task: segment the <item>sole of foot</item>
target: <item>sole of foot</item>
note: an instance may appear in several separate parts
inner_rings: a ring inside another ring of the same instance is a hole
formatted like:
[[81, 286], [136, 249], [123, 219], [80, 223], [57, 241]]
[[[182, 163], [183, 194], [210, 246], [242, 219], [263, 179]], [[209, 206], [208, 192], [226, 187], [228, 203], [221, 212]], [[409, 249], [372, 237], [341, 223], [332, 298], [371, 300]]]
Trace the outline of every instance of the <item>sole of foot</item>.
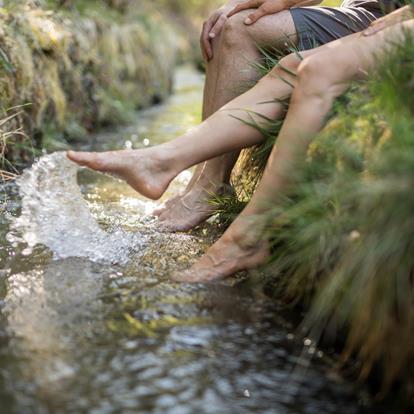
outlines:
[[67, 158], [81, 166], [87, 167], [98, 172], [113, 174], [127, 182], [134, 190], [146, 197], [157, 201], [165, 191], [175, 175], [168, 171], [148, 150], [123, 150], [121, 151], [115, 151], [99, 153], [89, 152], [81, 152], [67, 151]]

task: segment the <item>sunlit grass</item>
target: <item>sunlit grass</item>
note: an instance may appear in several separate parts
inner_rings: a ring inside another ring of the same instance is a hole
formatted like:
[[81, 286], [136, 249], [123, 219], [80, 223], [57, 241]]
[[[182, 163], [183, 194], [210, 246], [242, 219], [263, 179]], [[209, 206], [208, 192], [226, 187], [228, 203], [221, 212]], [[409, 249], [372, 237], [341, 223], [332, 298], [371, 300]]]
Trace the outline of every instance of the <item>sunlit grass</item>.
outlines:
[[[406, 41], [393, 47], [393, 53], [377, 65], [375, 72], [370, 74], [368, 81], [352, 85], [346, 95], [336, 102], [327, 126], [310, 147], [306, 162], [296, 178], [298, 184], [268, 216], [268, 238], [272, 245], [271, 275], [270, 280], [275, 294], [289, 303], [306, 303], [310, 308], [305, 324], [315, 339], [345, 335], [344, 359], [357, 354], [360, 362], [360, 377], [365, 380], [375, 370], [381, 377], [383, 395], [390, 390], [393, 384], [399, 383], [410, 398], [414, 396], [409, 386], [414, 380], [414, 243], [411, 238], [414, 231], [414, 199], [411, 195], [414, 182], [413, 168], [414, 162], [414, 84], [413, 80], [414, 54], [414, 38], [407, 35]], [[240, 212], [241, 205], [249, 199], [243, 196], [237, 204], [233, 199], [214, 200], [227, 221]], [[253, 167], [253, 188], [262, 169], [250, 158], [241, 170], [248, 170], [250, 162]], [[277, 125], [273, 123], [266, 132], [274, 131]], [[269, 137], [268, 152], [274, 139]], [[241, 183], [245, 189], [246, 180]]]
[[341, 5], [342, 1], [334, 0], [325, 0], [319, 5], [329, 7], [337, 7]]
[[13, 121], [21, 115], [21, 112], [18, 112], [11, 115], [5, 117], [4, 119], [0, 120], [0, 181], [8, 181], [13, 179], [17, 177], [17, 172], [12, 164], [8, 161], [6, 157], [8, 146], [15, 146], [17, 140], [26, 140], [27, 136], [24, 132], [22, 127], [14, 127]]

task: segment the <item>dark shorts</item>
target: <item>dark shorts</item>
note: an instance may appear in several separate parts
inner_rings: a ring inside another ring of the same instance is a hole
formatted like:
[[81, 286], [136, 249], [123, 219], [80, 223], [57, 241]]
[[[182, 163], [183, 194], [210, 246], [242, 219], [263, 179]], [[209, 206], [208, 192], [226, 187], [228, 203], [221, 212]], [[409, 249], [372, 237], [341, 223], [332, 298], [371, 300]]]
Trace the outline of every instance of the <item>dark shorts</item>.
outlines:
[[382, 11], [377, 9], [371, 10], [361, 7], [302, 7], [289, 9], [291, 13], [299, 39], [299, 46], [300, 50], [304, 50], [311, 49], [315, 47], [363, 30], [369, 26], [371, 22], [384, 15]]

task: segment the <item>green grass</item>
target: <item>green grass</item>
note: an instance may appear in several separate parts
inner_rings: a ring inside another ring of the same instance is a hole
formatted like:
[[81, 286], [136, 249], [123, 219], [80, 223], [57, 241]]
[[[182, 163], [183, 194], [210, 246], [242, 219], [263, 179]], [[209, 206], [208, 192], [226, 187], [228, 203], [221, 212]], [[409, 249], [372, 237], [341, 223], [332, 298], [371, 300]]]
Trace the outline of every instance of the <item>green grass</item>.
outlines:
[[341, 5], [342, 1], [334, 0], [325, 0], [319, 5], [327, 7], [337, 7]]
[[306, 322], [316, 339], [328, 332], [331, 337], [338, 332], [347, 332], [345, 355], [357, 354], [361, 363], [361, 378], [367, 378], [374, 367], [380, 367], [384, 393], [397, 380], [411, 381], [414, 358], [414, 242], [414, 199], [412, 195], [414, 155], [414, 79], [412, 69], [414, 65], [414, 40], [408, 36], [406, 42], [384, 61], [368, 82], [354, 85], [343, 101], [337, 104], [331, 121], [309, 150], [307, 162], [297, 179], [299, 184], [287, 199], [283, 209], [277, 208], [269, 217], [271, 225], [268, 236], [273, 245], [274, 253], [272, 258], [274, 273], [281, 275], [278, 284], [279, 293], [288, 300], [307, 300], [311, 307]]
[[[150, 106], [156, 100], [166, 99], [171, 90], [171, 81], [178, 48], [179, 36], [167, 21], [160, 23], [164, 18], [149, 0], [143, 2], [128, 13], [123, 13], [122, 1], [77, 0], [64, 2], [40, 0], [25, 8], [26, 0], [14, 0], [5, 2], [5, 10], [0, 15], [4, 40], [0, 48], [0, 117], [8, 117], [7, 108], [21, 106], [29, 102], [30, 106], [21, 107], [24, 114], [18, 120], [17, 129], [22, 127], [32, 140], [4, 139], [2, 162], [5, 166], [22, 161], [29, 162], [33, 157], [32, 142], [38, 152], [44, 149], [51, 151], [64, 148], [73, 140], [81, 138], [88, 139], [87, 133], [100, 127], [128, 122], [137, 109]], [[15, 130], [14, 124], [7, 133]]]
[[[381, 396], [396, 388], [411, 401], [414, 397], [414, 256], [414, 198], [412, 190], [414, 186], [414, 38], [409, 34], [401, 45], [394, 45], [392, 53], [379, 63], [367, 81], [353, 84], [345, 95], [336, 102], [325, 130], [315, 139], [308, 152], [306, 162], [296, 178], [297, 185], [290, 193], [282, 195], [282, 202], [267, 216], [269, 232], [265, 235], [272, 245], [269, 280], [276, 295], [287, 303], [304, 303], [309, 308], [304, 324], [315, 339], [340, 337], [345, 340], [344, 359], [354, 356], [358, 356], [360, 379], [370, 378], [374, 369], [381, 381]], [[233, 199], [216, 200], [228, 223], [248, 199], [260, 175], [266, 157], [262, 156], [259, 165], [249, 157], [243, 169], [253, 165], [253, 185], [249, 187], [247, 175], [240, 188], [248, 188], [248, 196], [239, 198], [238, 202]], [[279, 124], [272, 124], [268, 130], [268, 146], [255, 150], [269, 152]]]

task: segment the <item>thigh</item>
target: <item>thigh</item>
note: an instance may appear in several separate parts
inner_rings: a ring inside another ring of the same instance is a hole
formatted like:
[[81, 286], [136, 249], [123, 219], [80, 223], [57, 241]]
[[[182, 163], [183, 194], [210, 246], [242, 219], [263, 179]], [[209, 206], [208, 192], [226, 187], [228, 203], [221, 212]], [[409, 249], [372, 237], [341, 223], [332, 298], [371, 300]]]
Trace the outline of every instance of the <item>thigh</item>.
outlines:
[[362, 9], [350, 8], [304, 7], [287, 10], [274, 14], [265, 16], [252, 25], [246, 26], [243, 22], [253, 10], [248, 10], [238, 13], [227, 20], [226, 27], [243, 38], [247, 38], [258, 47], [276, 49], [282, 52], [296, 46], [302, 51], [311, 49], [319, 45], [333, 41], [364, 29], [382, 13], [380, 12], [372, 12]]
[[404, 40], [404, 37], [408, 34], [414, 35], [414, 19], [402, 23], [396, 24], [371, 36], [364, 36], [360, 34], [351, 35], [319, 47], [310, 52], [305, 58], [303, 62], [304, 66], [308, 65], [313, 67], [318, 76], [322, 78], [326, 82], [333, 84], [345, 82], [353, 80], [366, 78], [368, 72], [376, 66], [379, 59], [389, 53], [396, 44]]

